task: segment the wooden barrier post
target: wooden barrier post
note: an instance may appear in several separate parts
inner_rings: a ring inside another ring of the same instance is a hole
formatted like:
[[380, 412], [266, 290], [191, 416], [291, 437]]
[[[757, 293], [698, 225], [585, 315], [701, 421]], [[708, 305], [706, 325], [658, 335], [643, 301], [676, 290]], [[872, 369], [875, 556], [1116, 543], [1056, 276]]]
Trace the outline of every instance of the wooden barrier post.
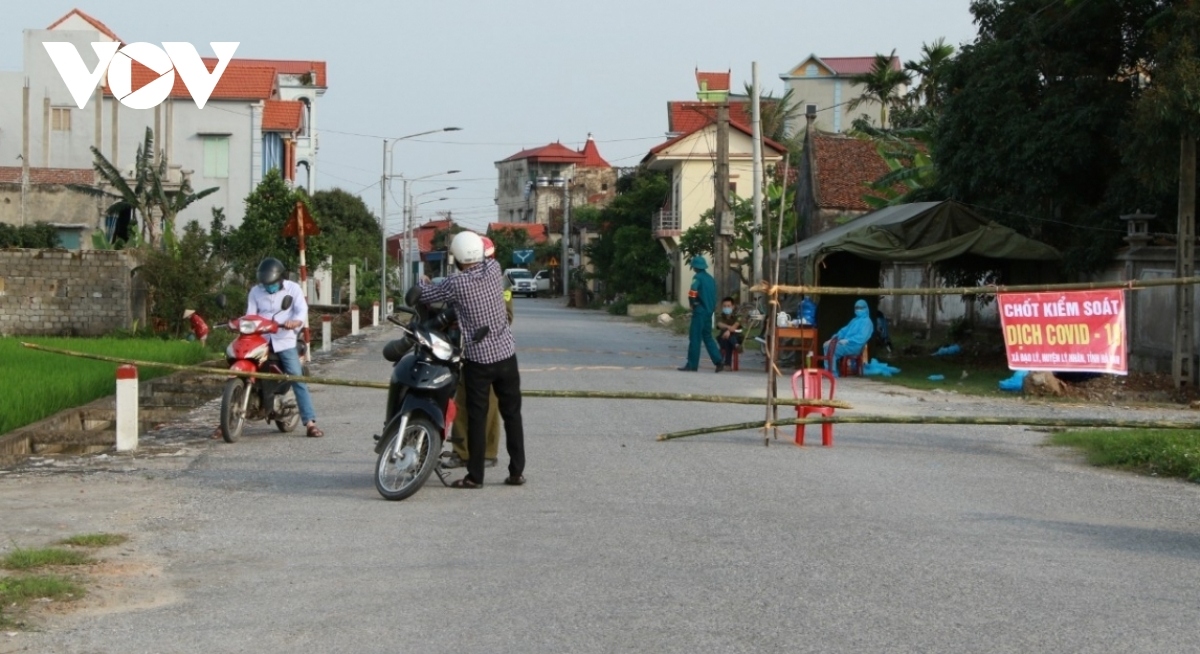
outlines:
[[351, 335], [358, 335], [360, 326], [359, 317], [359, 307], [356, 305], [351, 305]]
[[378, 300], [373, 303], [373, 309], [372, 326], [379, 326], [380, 316], [380, 304]]
[[331, 325], [332, 317], [329, 315], [322, 315], [322, 352], [329, 352], [331, 349]]
[[116, 370], [116, 450], [120, 452], [137, 450], [138, 446], [139, 414], [138, 379], [137, 368], [132, 365], [121, 365]]

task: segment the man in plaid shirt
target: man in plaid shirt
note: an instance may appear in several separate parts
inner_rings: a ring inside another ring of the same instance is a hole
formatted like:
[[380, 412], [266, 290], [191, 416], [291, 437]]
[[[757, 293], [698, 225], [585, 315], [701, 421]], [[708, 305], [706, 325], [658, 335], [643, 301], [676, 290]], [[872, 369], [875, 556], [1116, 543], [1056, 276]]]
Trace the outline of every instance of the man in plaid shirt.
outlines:
[[[452, 485], [458, 488], [482, 488], [484, 476], [486, 420], [490, 389], [495, 392], [506, 433], [506, 447], [510, 458], [509, 475], [503, 483], [510, 485], [525, 484], [523, 473], [525, 463], [519, 370], [515, 350], [515, 341], [509, 327], [503, 297], [502, 273], [495, 259], [485, 259], [483, 242], [478, 234], [465, 231], [455, 235], [449, 249], [461, 272], [436, 285], [422, 279], [420, 300], [427, 303], [446, 302], [456, 309], [459, 325], [466, 340], [464, 374], [467, 401], [468, 435], [468, 475]], [[471, 341], [481, 327], [488, 327], [488, 334], [478, 343]]]

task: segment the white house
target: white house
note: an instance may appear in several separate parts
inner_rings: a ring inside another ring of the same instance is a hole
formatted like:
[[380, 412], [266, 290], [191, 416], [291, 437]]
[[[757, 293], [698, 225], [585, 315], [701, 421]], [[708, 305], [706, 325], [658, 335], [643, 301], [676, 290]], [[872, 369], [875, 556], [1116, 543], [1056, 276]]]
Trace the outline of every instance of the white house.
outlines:
[[[794, 102], [801, 106], [801, 115], [813, 110], [817, 116], [815, 127], [824, 132], [840, 133], [849, 130], [854, 119], [865, 114], [873, 124], [878, 123], [879, 103], [867, 100], [851, 111], [848, 105], [862, 94], [862, 86], [852, 82], [850, 78], [870, 71], [876, 57], [822, 57], [812, 54], [789, 71], [779, 76], [793, 91]], [[898, 57], [892, 56], [891, 68], [898, 71], [902, 68]], [[899, 94], [907, 93], [907, 86], [900, 86]]]
[[[237, 226], [242, 221], [244, 200], [268, 169], [279, 168], [287, 180], [298, 181], [312, 191], [316, 186], [318, 141], [317, 122], [319, 100], [327, 90], [326, 63], [317, 61], [233, 58], [203, 109], [198, 109], [178, 75], [168, 99], [154, 109], [134, 110], [117, 102], [103, 79], [83, 109], [76, 105], [42, 43], [49, 41], [72, 42], [89, 68], [98, 62], [89, 44], [96, 41], [125, 42], [100, 21], [75, 8], [46, 29], [27, 29], [24, 33], [24, 60], [22, 72], [0, 72], [0, 164], [23, 168], [19, 177], [26, 188], [44, 175], [31, 174], [31, 169], [88, 171], [93, 167], [92, 145], [121, 170], [130, 169], [148, 126], [155, 134], [155, 149], [166, 154], [175, 182], [187, 174], [194, 190], [217, 187], [219, 191], [195, 203], [181, 215], [177, 226], [193, 218], [206, 225], [214, 208], [223, 208], [228, 226]], [[157, 78], [157, 74], [136, 62], [133, 67], [134, 91]], [[113, 231], [122, 217], [97, 216], [95, 227]], [[53, 217], [21, 213], [21, 220], [53, 222]], [[11, 213], [0, 209], [0, 221], [14, 222]], [[216, 62], [215, 56], [203, 58], [210, 71]], [[0, 178], [11, 178], [13, 173], [0, 167]], [[207, 44], [197, 44], [202, 55]]]

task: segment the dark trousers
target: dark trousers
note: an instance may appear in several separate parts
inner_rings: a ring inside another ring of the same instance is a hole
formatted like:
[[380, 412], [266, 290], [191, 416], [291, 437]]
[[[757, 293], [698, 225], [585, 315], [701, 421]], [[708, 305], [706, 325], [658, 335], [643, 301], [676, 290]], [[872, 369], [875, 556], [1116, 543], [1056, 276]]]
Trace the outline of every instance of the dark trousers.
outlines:
[[724, 365], [728, 366], [732, 364], [733, 353], [741, 342], [742, 335], [739, 333], [732, 333], [728, 339], [724, 338], [724, 331], [722, 331], [720, 336], [716, 339], [722, 353]]
[[467, 467], [469, 478], [482, 485], [484, 478], [485, 450], [489, 389], [494, 391], [505, 430], [507, 451], [509, 456], [509, 474], [514, 477], [522, 475], [525, 465], [524, 439], [521, 412], [520, 379], [516, 354], [502, 361], [486, 364], [467, 361], [464, 366], [468, 428], [467, 432], [469, 458]]

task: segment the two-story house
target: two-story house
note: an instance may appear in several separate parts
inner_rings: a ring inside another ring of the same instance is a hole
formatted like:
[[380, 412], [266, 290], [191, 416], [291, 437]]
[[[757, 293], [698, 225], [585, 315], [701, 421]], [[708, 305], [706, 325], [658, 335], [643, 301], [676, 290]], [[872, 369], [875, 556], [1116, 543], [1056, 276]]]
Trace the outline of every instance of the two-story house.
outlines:
[[[714, 180], [717, 145], [717, 103], [693, 102], [669, 103], [669, 122], [672, 132], [680, 131], [667, 141], [651, 149], [641, 162], [651, 169], [664, 171], [670, 176], [670, 192], [661, 209], [653, 218], [653, 235], [669, 253], [673, 267], [667, 283], [670, 296], [683, 306], [687, 306], [687, 292], [690, 285], [690, 273], [679, 246], [681, 235], [699, 221], [702, 214], [713, 209], [715, 198]], [[753, 192], [753, 144], [749, 118], [734, 110], [731, 103], [729, 137], [729, 189], [731, 196], [749, 197]], [[786, 154], [786, 147], [765, 138], [763, 144], [764, 169], [781, 161]]]
[[565, 198], [569, 196], [572, 207], [587, 205], [605, 206], [614, 196], [617, 172], [600, 154], [593, 137], [589, 134], [583, 148], [577, 151], [557, 142], [519, 152], [495, 163], [498, 173], [498, 187], [496, 193], [497, 223], [532, 223], [549, 225], [552, 232], [560, 232]]
[[[177, 223], [177, 228], [191, 218], [207, 224], [213, 208], [223, 208], [229, 226], [241, 224], [245, 199], [270, 168], [279, 169], [286, 180], [314, 189], [317, 171], [317, 103], [327, 89], [326, 63], [319, 61], [232, 58], [203, 109], [197, 107], [178, 74], [166, 100], [153, 109], [131, 109], [114, 98], [105, 76], [82, 110], [78, 107], [42, 44], [49, 41], [71, 42], [89, 68], [97, 64], [90, 42], [126, 42], [100, 21], [76, 8], [45, 29], [25, 29], [23, 71], [0, 73], [0, 162], [20, 162], [18, 166], [0, 167], [0, 180], [0, 196], [21, 197], [21, 204], [0, 203], [0, 221], [16, 223], [50, 219], [42, 195], [58, 197], [57, 215], [114, 234], [129, 217], [99, 215], [105, 205], [84, 194], [75, 194], [75, 211], [61, 206], [65, 184], [39, 184], [39, 180], [92, 179], [93, 146], [120, 170], [129, 172], [148, 126], [154, 133], [154, 151], [163, 153], [171, 166], [169, 180], [176, 185], [186, 176], [194, 190], [217, 187], [219, 191], [191, 205]], [[132, 88], [136, 90], [158, 78], [158, 74], [135, 62], [132, 68]], [[203, 56], [204, 64], [211, 70], [217, 59]]]
[[[824, 132], [841, 133], [850, 129], [854, 119], [865, 114], [873, 124], [878, 123], [879, 103], [867, 100], [851, 111], [848, 105], [862, 94], [862, 86], [851, 81], [853, 77], [871, 71], [876, 57], [822, 57], [812, 54], [788, 72], [779, 75], [793, 91], [795, 102], [803, 108], [802, 113], [816, 112], [816, 128]], [[891, 63], [893, 70], [902, 70], [899, 57], [892, 56]], [[904, 94], [908, 89], [902, 85], [897, 92]]]

